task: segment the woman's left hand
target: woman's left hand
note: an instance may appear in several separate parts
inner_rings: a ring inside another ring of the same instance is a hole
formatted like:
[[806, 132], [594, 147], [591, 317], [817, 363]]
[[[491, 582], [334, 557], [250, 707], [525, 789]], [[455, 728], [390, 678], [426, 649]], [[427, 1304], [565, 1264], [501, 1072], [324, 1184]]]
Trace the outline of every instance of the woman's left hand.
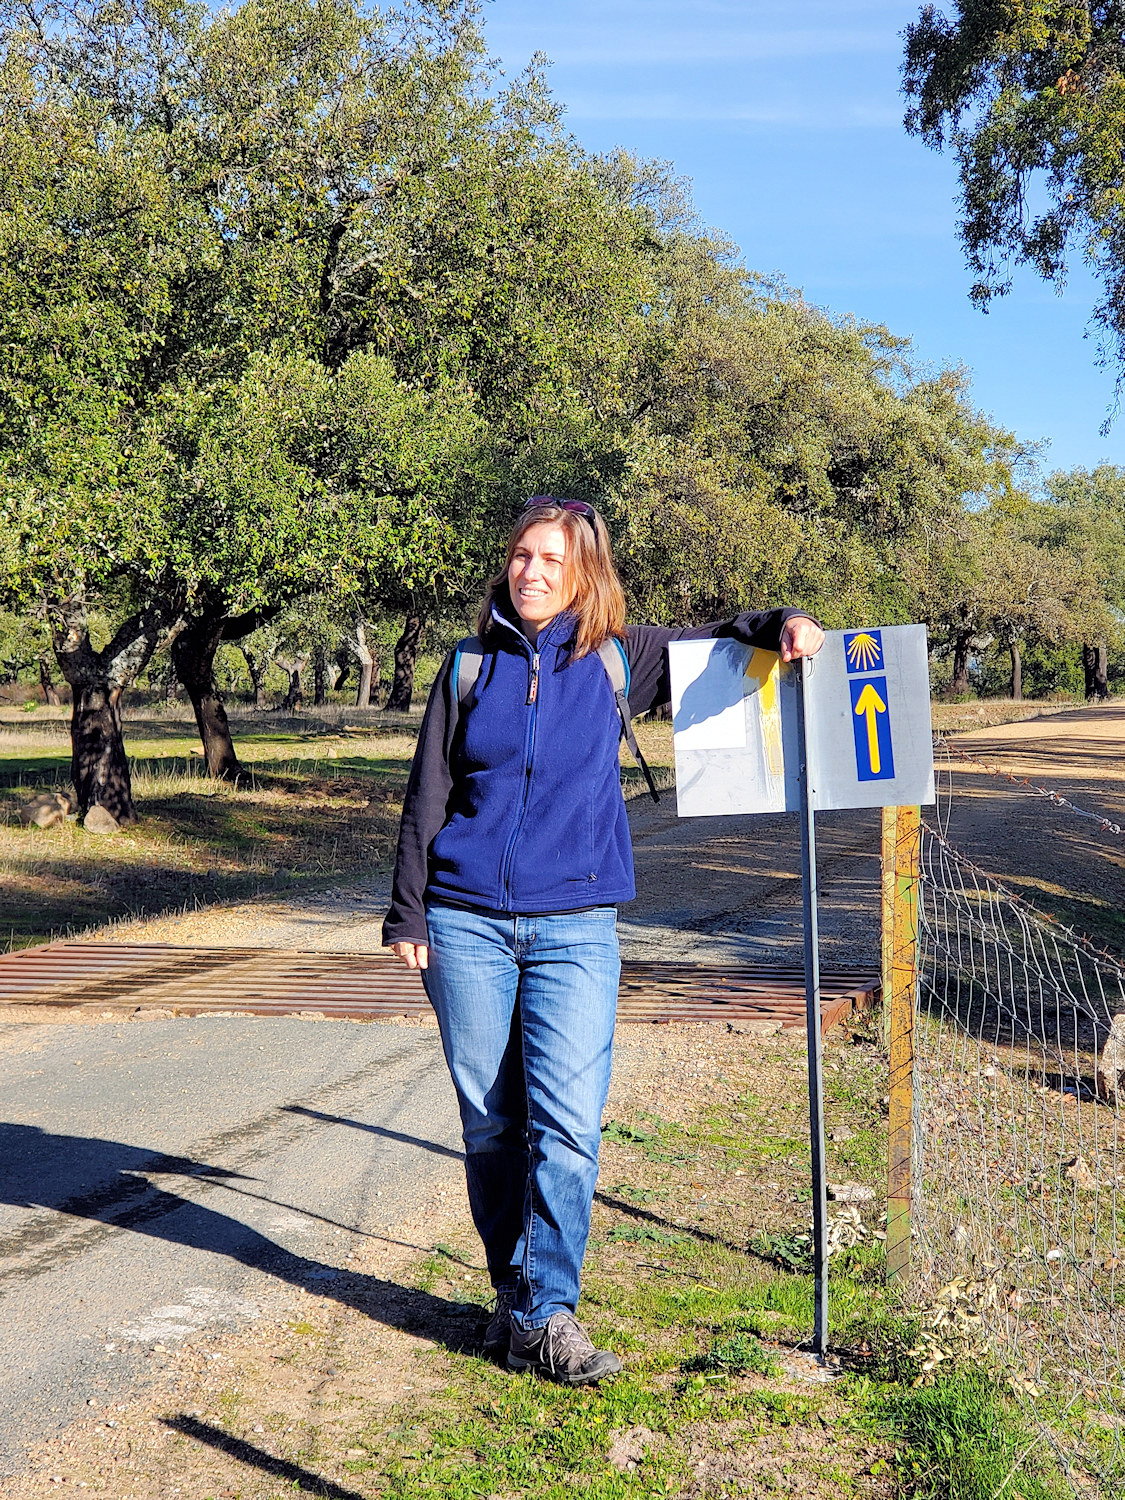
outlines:
[[811, 657], [820, 650], [824, 642], [825, 634], [822, 628], [812, 619], [806, 616], [794, 616], [787, 621], [782, 629], [780, 641], [780, 654], [782, 661], [787, 662], [803, 657]]

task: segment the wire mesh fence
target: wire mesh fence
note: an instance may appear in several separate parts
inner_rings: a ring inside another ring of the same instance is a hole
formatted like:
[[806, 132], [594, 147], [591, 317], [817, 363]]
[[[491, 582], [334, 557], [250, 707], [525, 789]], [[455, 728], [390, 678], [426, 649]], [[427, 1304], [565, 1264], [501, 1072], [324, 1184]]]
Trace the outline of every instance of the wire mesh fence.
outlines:
[[988, 1360], [998, 1365], [1032, 1422], [1038, 1441], [1023, 1461], [1041, 1468], [1051, 1448], [1076, 1495], [1125, 1495], [1125, 973], [1113, 958], [1031, 908], [960, 855], [935, 828], [923, 827], [918, 930], [919, 982], [915, 1044], [912, 1220], [915, 1293], [924, 1310], [922, 1344], [929, 1369], [951, 1360]]

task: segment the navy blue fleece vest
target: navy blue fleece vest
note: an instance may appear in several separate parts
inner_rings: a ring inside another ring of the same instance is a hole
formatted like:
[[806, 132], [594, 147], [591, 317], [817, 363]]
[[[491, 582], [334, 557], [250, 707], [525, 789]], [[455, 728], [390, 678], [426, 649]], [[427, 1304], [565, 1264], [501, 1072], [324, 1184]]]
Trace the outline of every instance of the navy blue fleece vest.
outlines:
[[530, 702], [535, 651], [518, 630], [505, 623], [491, 633], [478, 679], [461, 715], [451, 755], [453, 786], [448, 819], [432, 844], [428, 894], [499, 911], [534, 914], [629, 901], [635, 896], [631, 846], [619, 772], [620, 722], [607, 674], [597, 655], [572, 659], [573, 620], [563, 615], [538, 640], [539, 671], [534, 700]]

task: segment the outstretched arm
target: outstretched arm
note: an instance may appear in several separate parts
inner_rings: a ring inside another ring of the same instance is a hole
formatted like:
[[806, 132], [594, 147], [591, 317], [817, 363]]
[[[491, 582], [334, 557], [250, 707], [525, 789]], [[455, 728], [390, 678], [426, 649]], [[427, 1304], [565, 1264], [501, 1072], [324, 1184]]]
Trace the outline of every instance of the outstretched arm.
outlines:
[[666, 647], [670, 641], [729, 638], [779, 653], [785, 662], [815, 654], [823, 643], [824, 633], [818, 622], [806, 613], [795, 608], [779, 608], [766, 611], [748, 611], [730, 619], [691, 627], [629, 626], [625, 645], [630, 668], [629, 706], [634, 717], [670, 700], [671, 694]]

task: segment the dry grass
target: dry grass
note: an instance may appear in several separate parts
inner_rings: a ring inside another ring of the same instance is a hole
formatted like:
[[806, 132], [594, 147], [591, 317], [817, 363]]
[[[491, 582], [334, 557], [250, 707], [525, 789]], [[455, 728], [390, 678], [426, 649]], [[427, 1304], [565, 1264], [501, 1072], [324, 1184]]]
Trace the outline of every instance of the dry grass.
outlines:
[[239, 739], [239, 752], [250, 774], [236, 786], [210, 780], [180, 724], [131, 726], [127, 739], [139, 823], [110, 838], [88, 835], [73, 821], [45, 830], [20, 827], [14, 814], [32, 793], [69, 783], [69, 744], [62, 727], [45, 723], [0, 733], [0, 938], [17, 947], [131, 916], [152, 915], [310, 884], [386, 867], [391, 858], [414, 737], [400, 730], [354, 735], [273, 732]]
[[991, 699], [951, 702], [936, 700], [932, 703], [932, 718], [934, 730], [944, 734], [952, 734], [1037, 718], [1054, 716], [1082, 706], [1076, 699], [1060, 699], [1046, 700]]

